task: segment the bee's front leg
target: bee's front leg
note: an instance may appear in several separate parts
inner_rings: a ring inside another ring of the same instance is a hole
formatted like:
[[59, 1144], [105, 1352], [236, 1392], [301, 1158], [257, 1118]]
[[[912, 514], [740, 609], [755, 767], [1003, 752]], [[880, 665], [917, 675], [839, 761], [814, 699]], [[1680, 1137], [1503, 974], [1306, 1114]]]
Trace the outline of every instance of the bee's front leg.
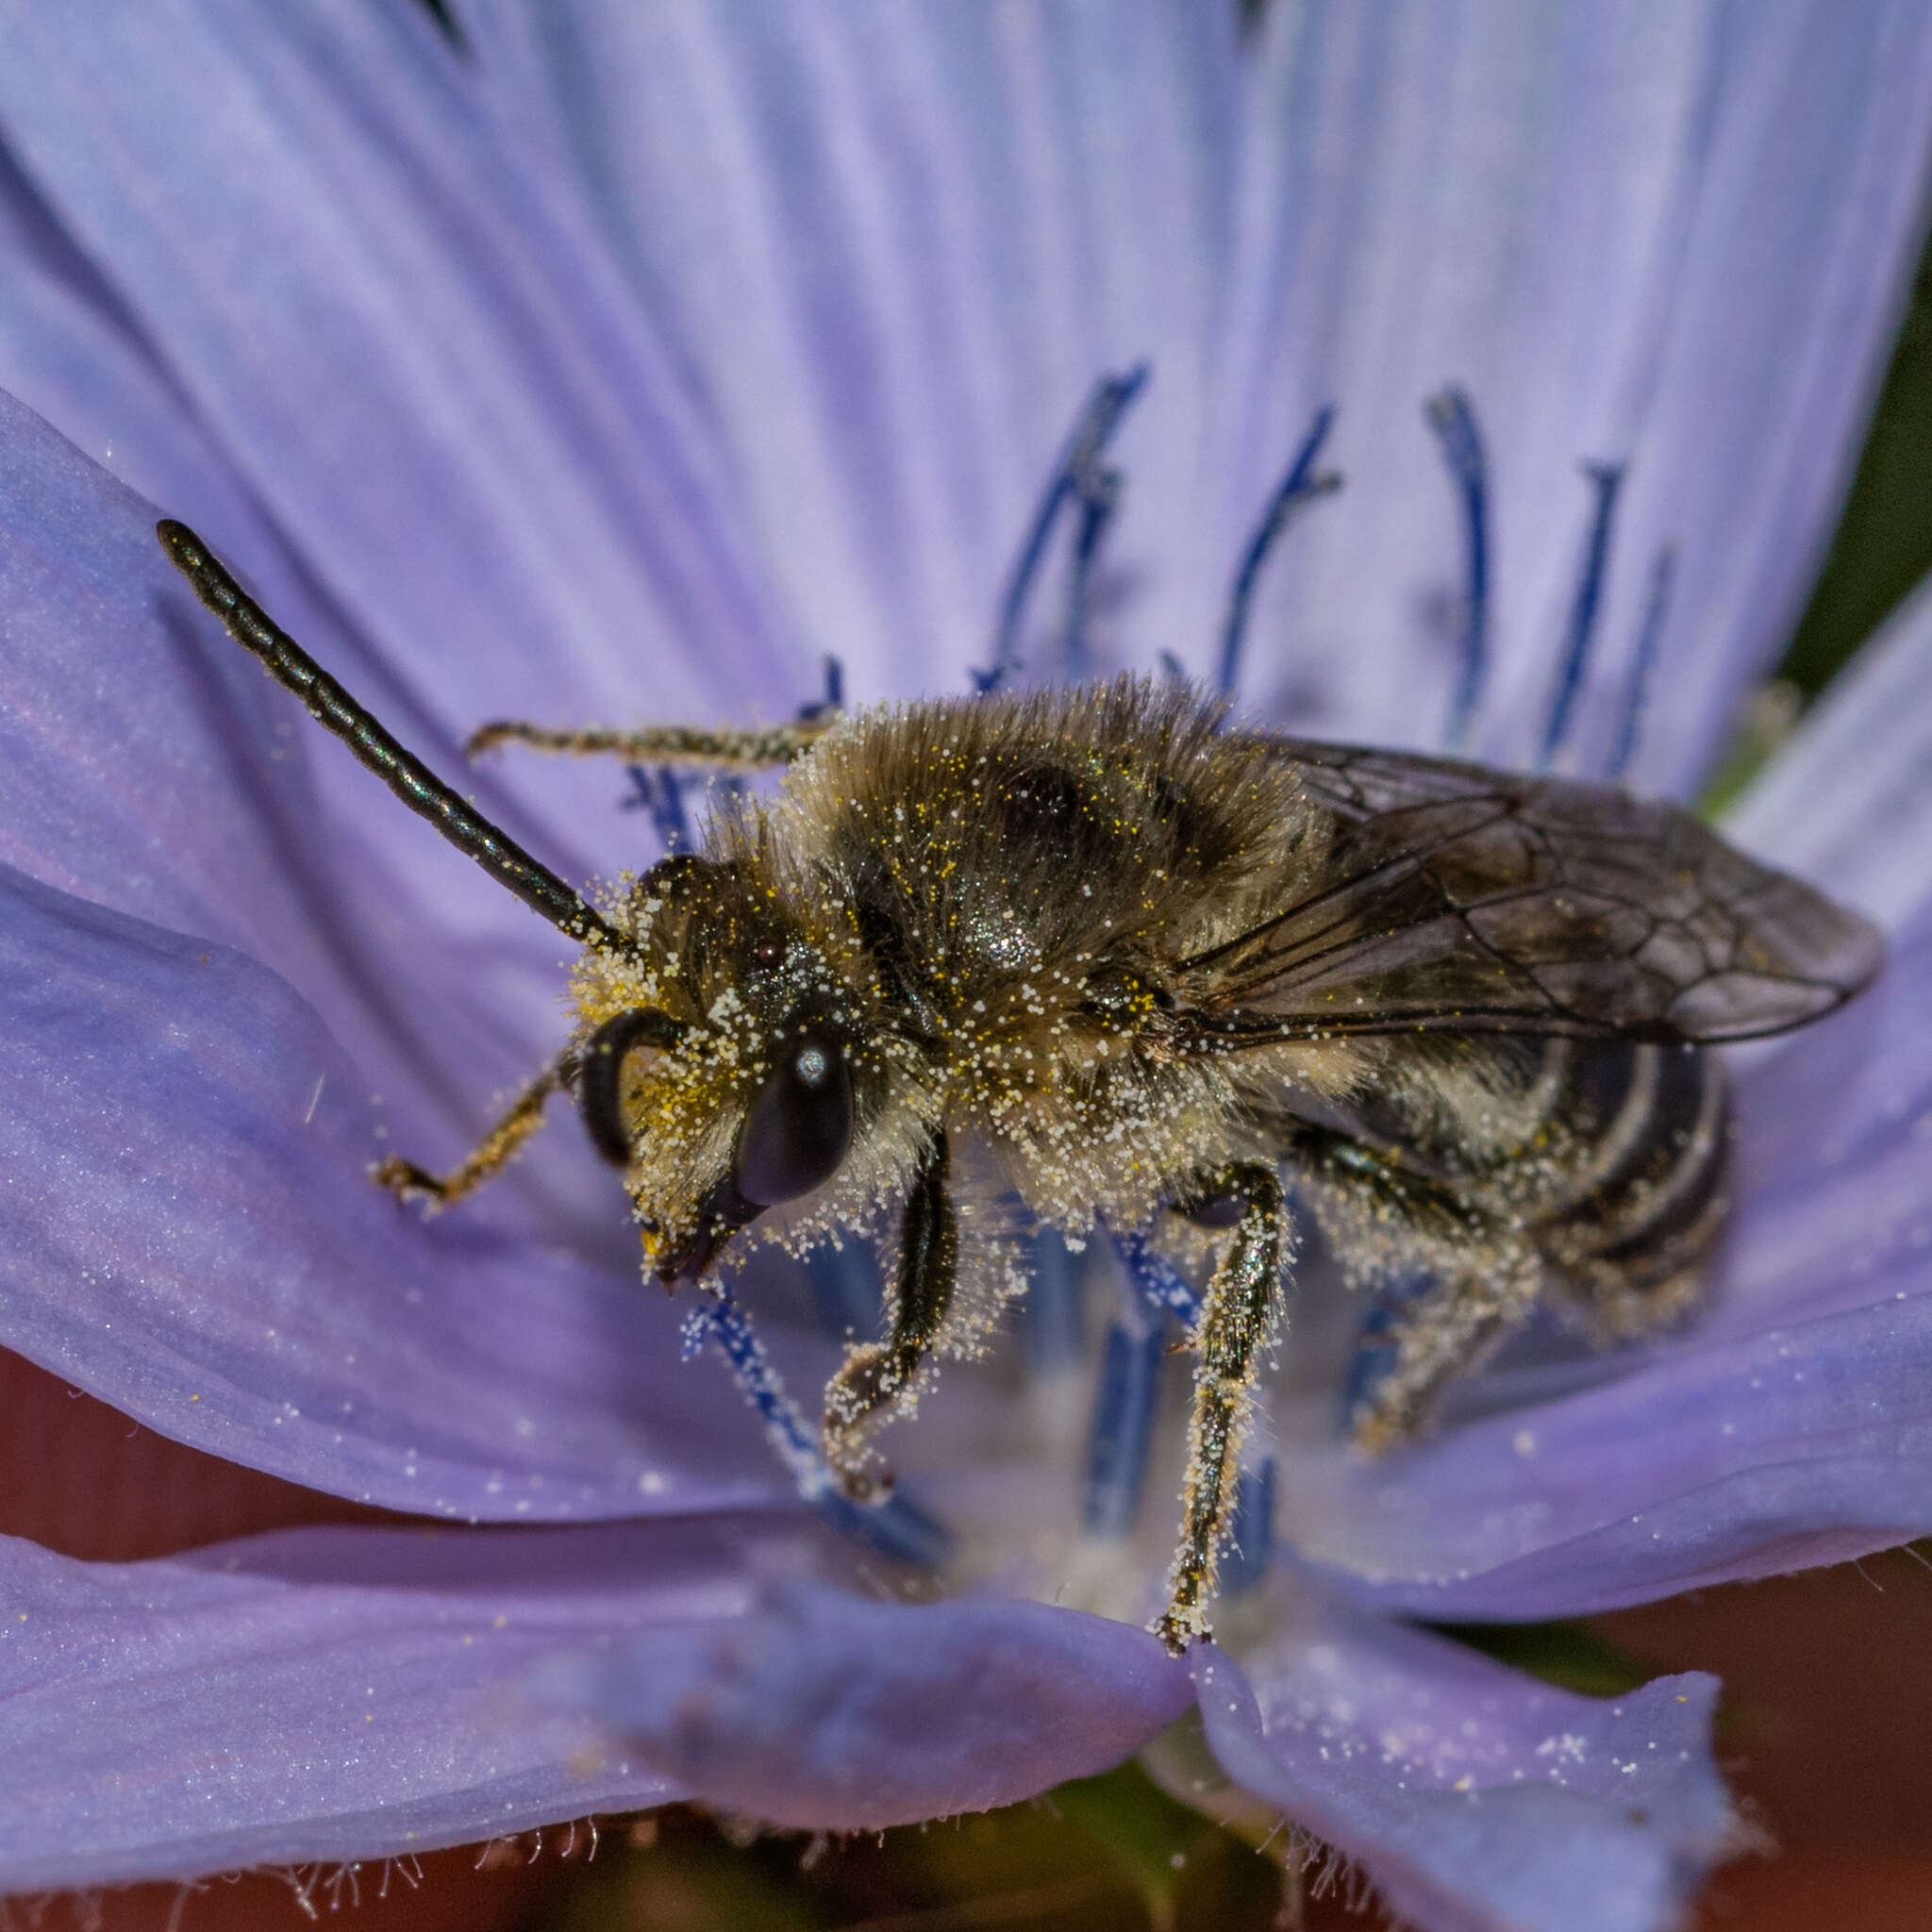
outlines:
[[544, 1108], [549, 1097], [568, 1084], [572, 1069], [572, 1058], [566, 1053], [529, 1082], [460, 1165], [441, 1177], [396, 1156], [390, 1156], [372, 1170], [372, 1177], [401, 1200], [421, 1199], [432, 1212], [462, 1198], [497, 1173], [541, 1126]]
[[854, 1500], [868, 1500], [880, 1487], [864, 1466], [863, 1437], [870, 1425], [914, 1386], [941, 1330], [952, 1301], [958, 1267], [958, 1223], [948, 1190], [949, 1152], [944, 1130], [936, 1130], [906, 1205], [896, 1285], [891, 1301], [891, 1333], [885, 1342], [855, 1344], [827, 1387], [821, 1436], [826, 1458]]
[[1228, 1248], [1210, 1281], [1193, 1339], [1199, 1359], [1189, 1434], [1189, 1460], [1183, 1493], [1184, 1528], [1170, 1577], [1170, 1601], [1153, 1628], [1172, 1653], [1179, 1657], [1192, 1642], [1209, 1638], [1205, 1607], [1214, 1591], [1220, 1547], [1233, 1507], [1232, 1477], [1251, 1415], [1259, 1355], [1272, 1339], [1280, 1308], [1282, 1274], [1289, 1255], [1289, 1228], [1284, 1190], [1273, 1168], [1255, 1163], [1236, 1165], [1211, 1177], [1201, 1192], [1204, 1201], [1240, 1203]]

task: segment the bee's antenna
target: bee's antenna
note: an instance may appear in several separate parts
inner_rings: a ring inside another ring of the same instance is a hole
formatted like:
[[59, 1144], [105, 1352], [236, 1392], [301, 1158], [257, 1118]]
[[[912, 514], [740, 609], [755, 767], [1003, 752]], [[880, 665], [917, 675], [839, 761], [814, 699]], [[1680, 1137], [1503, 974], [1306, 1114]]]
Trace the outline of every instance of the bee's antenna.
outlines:
[[172, 562], [184, 574], [201, 602], [221, 619], [232, 638], [258, 658], [277, 681], [302, 700], [313, 718], [337, 737], [409, 808], [503, 885], [575, 941], [624, 950], [629, 942], [577, 893], [471, 807], [402, 745], [250, 599], [197, 536], [180, 522], [163, 519], [156, 531]]

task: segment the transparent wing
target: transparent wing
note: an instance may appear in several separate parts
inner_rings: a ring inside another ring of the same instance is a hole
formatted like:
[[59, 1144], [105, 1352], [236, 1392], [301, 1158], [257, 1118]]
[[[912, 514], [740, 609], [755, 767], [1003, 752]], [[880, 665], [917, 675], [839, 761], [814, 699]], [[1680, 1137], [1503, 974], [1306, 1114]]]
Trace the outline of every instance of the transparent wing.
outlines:
[[1686, 812], [1601, 785], [1505, 774], [1457, 761], [1278, 739], [1251, 739], [1256, 754], [1291, 761], [1308, 799], [1335, 815], [1336, 832], [1315, 879], [1297, 878], [1292, 902], [1240, 936], [1183, 962], [1183, 998], [1203, 1046], [1316, 1034], [1386, 1034], [1415, 1030], [1559, 1034], [1690, 1044], [1740, 1040], [1801, 1025], [1836, 1008], [1874, 976], [1883, 956], [1877, 930], [1807, 885], [1747, 858]]

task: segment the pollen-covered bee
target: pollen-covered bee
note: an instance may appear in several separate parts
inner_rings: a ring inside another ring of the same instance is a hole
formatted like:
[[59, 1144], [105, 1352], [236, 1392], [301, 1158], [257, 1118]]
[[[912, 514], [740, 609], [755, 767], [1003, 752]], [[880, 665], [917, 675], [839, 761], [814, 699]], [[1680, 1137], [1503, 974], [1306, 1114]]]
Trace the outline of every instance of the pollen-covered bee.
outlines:
[[975, 1241], [972, 1201], [1015, 1195], [1038, 1222], [1078, 1238], [1097, 1221], [1137, 1231], [1170, 1214], [1213, 1231], [1218, 1252], [1191, 1342], [1198, 1357], [1180, 1541], [1158, 1632], [1176, 1653], [1204, 1635], [1257, 1369], [1276, 1328], [1293, 1200], [1314, 1218], [1351, 1275], [1425, 1277], [1393, 1334], [1393, 1367], [1355, 1414], [1357, 1439], [1373, 1449], [1408, 1436], [1441, 1389], [1553, 1296], [1605, 1340], [1638, 1335], [1683, 1313], [1726, 1214], [1727, 1108], [1724, 1070], [1707, 1046], [1806, 1024], [1847, 1000], [1878, 968], [1876, 932], [1812, 890], [1744, 858], [1686, 813], [1605, 787], [1253, 734], [1190, 690], [1137, 682], [876, 709], [754, 732], [560, 732], [495, 724], [474, 739], [727, 772], [787, 766], [774, 797], [721, 796], [701, 851], [666, 858], [593, 907], [505, 837], [404, 750], [249, 600], [190, 530], [163, 522], [159, 537], [204, 603], [411, 808], [584, 948], [574, 972], [575, 1034], [457, 1170], [441, 1177], [391, 1159], [377, 1174], [395, 1191], [451, 1203], [499, 1169], [537, 1127], [550, 1094], [572, 1091], [595, 1147], [625, 1174], [650, 1272], [670, 1287], [700, 1281], [735, 1237], [811, 1241], [898, 1216], [885, 1337], [853, 1343], [825, 1392], [823, 1452], [852, 1496], [876, 1491], [870, 1435], [921, 1389], [936, 1355], [967, 1351], [1009, 1284], [999, 1242]]

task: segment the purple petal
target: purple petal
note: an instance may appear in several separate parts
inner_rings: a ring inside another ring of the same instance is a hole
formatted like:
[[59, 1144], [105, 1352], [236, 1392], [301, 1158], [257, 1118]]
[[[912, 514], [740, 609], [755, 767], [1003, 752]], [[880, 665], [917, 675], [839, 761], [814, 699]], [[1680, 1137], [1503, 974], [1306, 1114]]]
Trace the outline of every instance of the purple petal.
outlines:
[[0, 88], [5, 136], [58, 225], [84, 250], [136, 331], [310, 570], [391, 663], [425, 680], [447, 724], [476, 722], [465, 691], [488, 691], [496, 711], [717, 708], [771, 675], [782, 644], [703, 405], [546, 171], [479, 111], [466, 68], [416, 9], [339, 10], [208, 0], [131, 17], [108, 5], [72, 9], [54, 31], [22, 22]]
[[[0, 858], [67, 891], [160, 924], [234, 944], [271, 961], [315, 1005], [361, 1067], [381, 1070], [389, 1122], [420, 1158], [450, 1159], [474, 1138], [497, 1096], [556, 1052], [565, 1030], [556, 1004], [566, 941], [453, 852], [302, 716], [195, 602], [154, 540], [155, 512], [9, 397], [0, 394], [0, 575], [9, 676], [0, 713]], [[502, 1198], [515, 1199], [532, 1176], [581, 1216], [608, 1217], [608, 1191], [575, 1138], [566, 1155], [554, 1140], [512, 1175]], [[386, 678], [368, 678], [359, 692], [449, 771], [461, 761], [413, 728], [423, 722]], [[336, 663], [345, 635], [310, 593], [277, 611]], [[439, 926], [475, 949], [471, 961], [422, 944], [423, 932]], [[527, 837], [521, 816], [497, 809], [508, 829]]]
[[302, 864], [301, 823], [315, 811], [301, 760], [279, 753], [277, 725], [285, 707], [246, 656], [189, 615], [197, 608], [155, 542], [153, 511], [11, 398], [0, 393], [0, 590], [8, 672], [0, 722], [0, 858], [57, 887], [155, 924], [301, 962], [308, 996], [352, 1024], [361, 1008], [330, 930], [327, 893]]
[[652, 1634], [546, 1674], [548, 1693], [625, 1736], [644, 1757], [707, 1801], [797, 1828], [869, 1829], [1004, 1805], [1116, 1764], [1191, 1706], [1189, 1674], [1145, 1631], [1093, 1616], [1030, 1603], [972, 1597], [916, 1607], [865, 1601], [819, 1585], [792, 1582], [770, 1591], [745, 1618]]
[[[962, 688], [967, 665], [986, 662], [1004, 580], [1080, 401], [1102, 375], [1151, 358], [1156, 377], [1121, 437], [1132, 475], [1109, 554], [1140, 601], [1185, 546], [1227, 237], [1227, 201], [1238, 126], [1233, 12], [1138, 3], [1105, 10], [717, 7], [530, 6], [504, 0], [473, 8], [484, 81], [518, 125], [536, 128], [579, 181], [638, 291], [692, 359], [744, 475], [755, 531], [803, 635], [845, 658], [854, 690], [868, 699]], [[1151, 664], [1158, 620], [1146, 608], [1135, 617], [1137, 661]], [[1215, 571], [1226, 570], [1241, 532], [1224, 531]]]
[[622, 1274], [452, 1217], [426, 1228], [367, 1182], [375, 1125], [350, 1067], [287, 985], [240, 954], [134, 921], [0, 871], [0, 981], [7, 1008], [0, 1116], [12, 1232], [1, 1268], [0, 1340], [167, 1435], [319, 1488], [403, 1509], [475, 1517], [548, 1519], [697, 1508], [774, 1494], [783, 1480], [713, 1364], [679, 1364], [675, 1311]]
[[1463, 569], [1456, 500], [1418, 412], [1422, 399], [1453, 380], [1471, 391], [1487, 435], [1492, 496], [1491, 702], [1479, 711], [1472, 745], [1498, 762], [1536, 758], [1582, 558], [1590, 506], [1581, 461], [1628, 461], [1594, 659], [1582, 686], [1575, 754], [1599, 761], [1619, 729], [1656, 556], [1674, 545], [1677, 562], [1656, 682], [1633, 772], [1643, 789], [1684, 790], [1700, 775], [1737, 697], [1779, 650], [1829, 531], [1920, 239], [1932, 119], [1932, 19], [1909, 2], [1846, 9], [1822, 1], [1775, 8], [1543, 9], [1488, 5], [1274, 10], [1257, 85], [1243, 191], [1220, 475], [1255, 505], [1318, 403], [1342, 406], [1331, 454], [1349, 488], [1297, 532], [1257, 635], [1291, 641], [1274, 680], [1326, 734], [1409, 743], [1434, 742], [1448, 714]]
[[7, 1892], [208, 1874], [258, 1863], [383, 1857], [510, 1832], [599, 1810], [638, 1808], [682, 1795], [679, 1786], [634, 1757], [602, 1751], [583, 1722], [530, 1703], [521, 1688], [540, 1660], [557, 1650], [742, 1612], [746, 1555], [756, 1542], [769, 1561], [798, 1559], [780, 1539], [713, 1523], [557, 1533], [308, 1530], [223, 1545], [189, 1557], [130, 1565], [83, 1565], [11, 1539], [0, 1543], [0, 1885]]
[[1932, 583], [1916, 590], [1844, 670], [1725, 822], [1725, 836], [1774, 862], [1828, 886], [1833, 895], [1890, 925], [1901, 924], [1932, 896], [1932, 841], [1924, 836], [1932, 795], [1932, 708], [1924, 700], [1932, 682]]
[[[786, 696], [777, 630], [741, 537], [746, 523], [686, 382], [544, 169], [477, 108], [459, 62], [412, 8], [352, 16], [235, 2], [113, 23], [75, 14], [44, 40], [18, 36], [0, 85], [0, 129], [25, 174], [0, 160], [0, 369], [84, 444], [204, 530], [282, 621], [436, 768], [459, 772], [456, 744], [482, 718], [519, 710], [553, 716], [718, 715], [777, 675], [780, 710], [818, 678], [814, 668]], [[332, 747], [320, 755], [303, 828], [325, 868], [328, 948], [245, 942], [299, 984], [382, 1086], [411, 1145], [432, 1160], [455, 1158], [491, 1099], [557, 1048], [555, 935], [474, 875]], [[481, 804], [514, 836], [575, 878], [650, 855], [638, 821], [615, 810], [622, 774], [546, 773], [506, 761], [474, 780]], [[109, 733], [89, 740], [88, 658], [69, 625], [49, 656], [43, 705], [72, 719], [73, 779], [118, 751]], [[541, 1147], [533, 1163], [554, 1196], [588, 1217], [592, 1186]], [[362, 994], [346, 1011], [312, 983], [331, 952]], [[294, 732], [292, 708], [254, 689], [252, 715]], [[475, 949], [467, 962], [421, 942], [439, 927]], [[265, 880], [254, 865], [224, 872], [245, 901]], [[513, 803], [509, 776], [541, 808]]]
[[1194, 1668], [1207, 1740], [1227, 1775], [1361, 1864], [1392, 1910], [1435, 1932], [1659, 1932], [1674, 1923], [1701, 1871], [1728, 1847], [1730, 1809], [1709, 1755], [1716, 1680], [1699, 1674], [1662, 1678], [1614, 1703], [1584, 1698], [1526, 1679], [1441, 1638], [1335, 1610], [1303, 1611], [1286, 1614], [1287, 1632], [1239, 1663], [1210, 1648]]

